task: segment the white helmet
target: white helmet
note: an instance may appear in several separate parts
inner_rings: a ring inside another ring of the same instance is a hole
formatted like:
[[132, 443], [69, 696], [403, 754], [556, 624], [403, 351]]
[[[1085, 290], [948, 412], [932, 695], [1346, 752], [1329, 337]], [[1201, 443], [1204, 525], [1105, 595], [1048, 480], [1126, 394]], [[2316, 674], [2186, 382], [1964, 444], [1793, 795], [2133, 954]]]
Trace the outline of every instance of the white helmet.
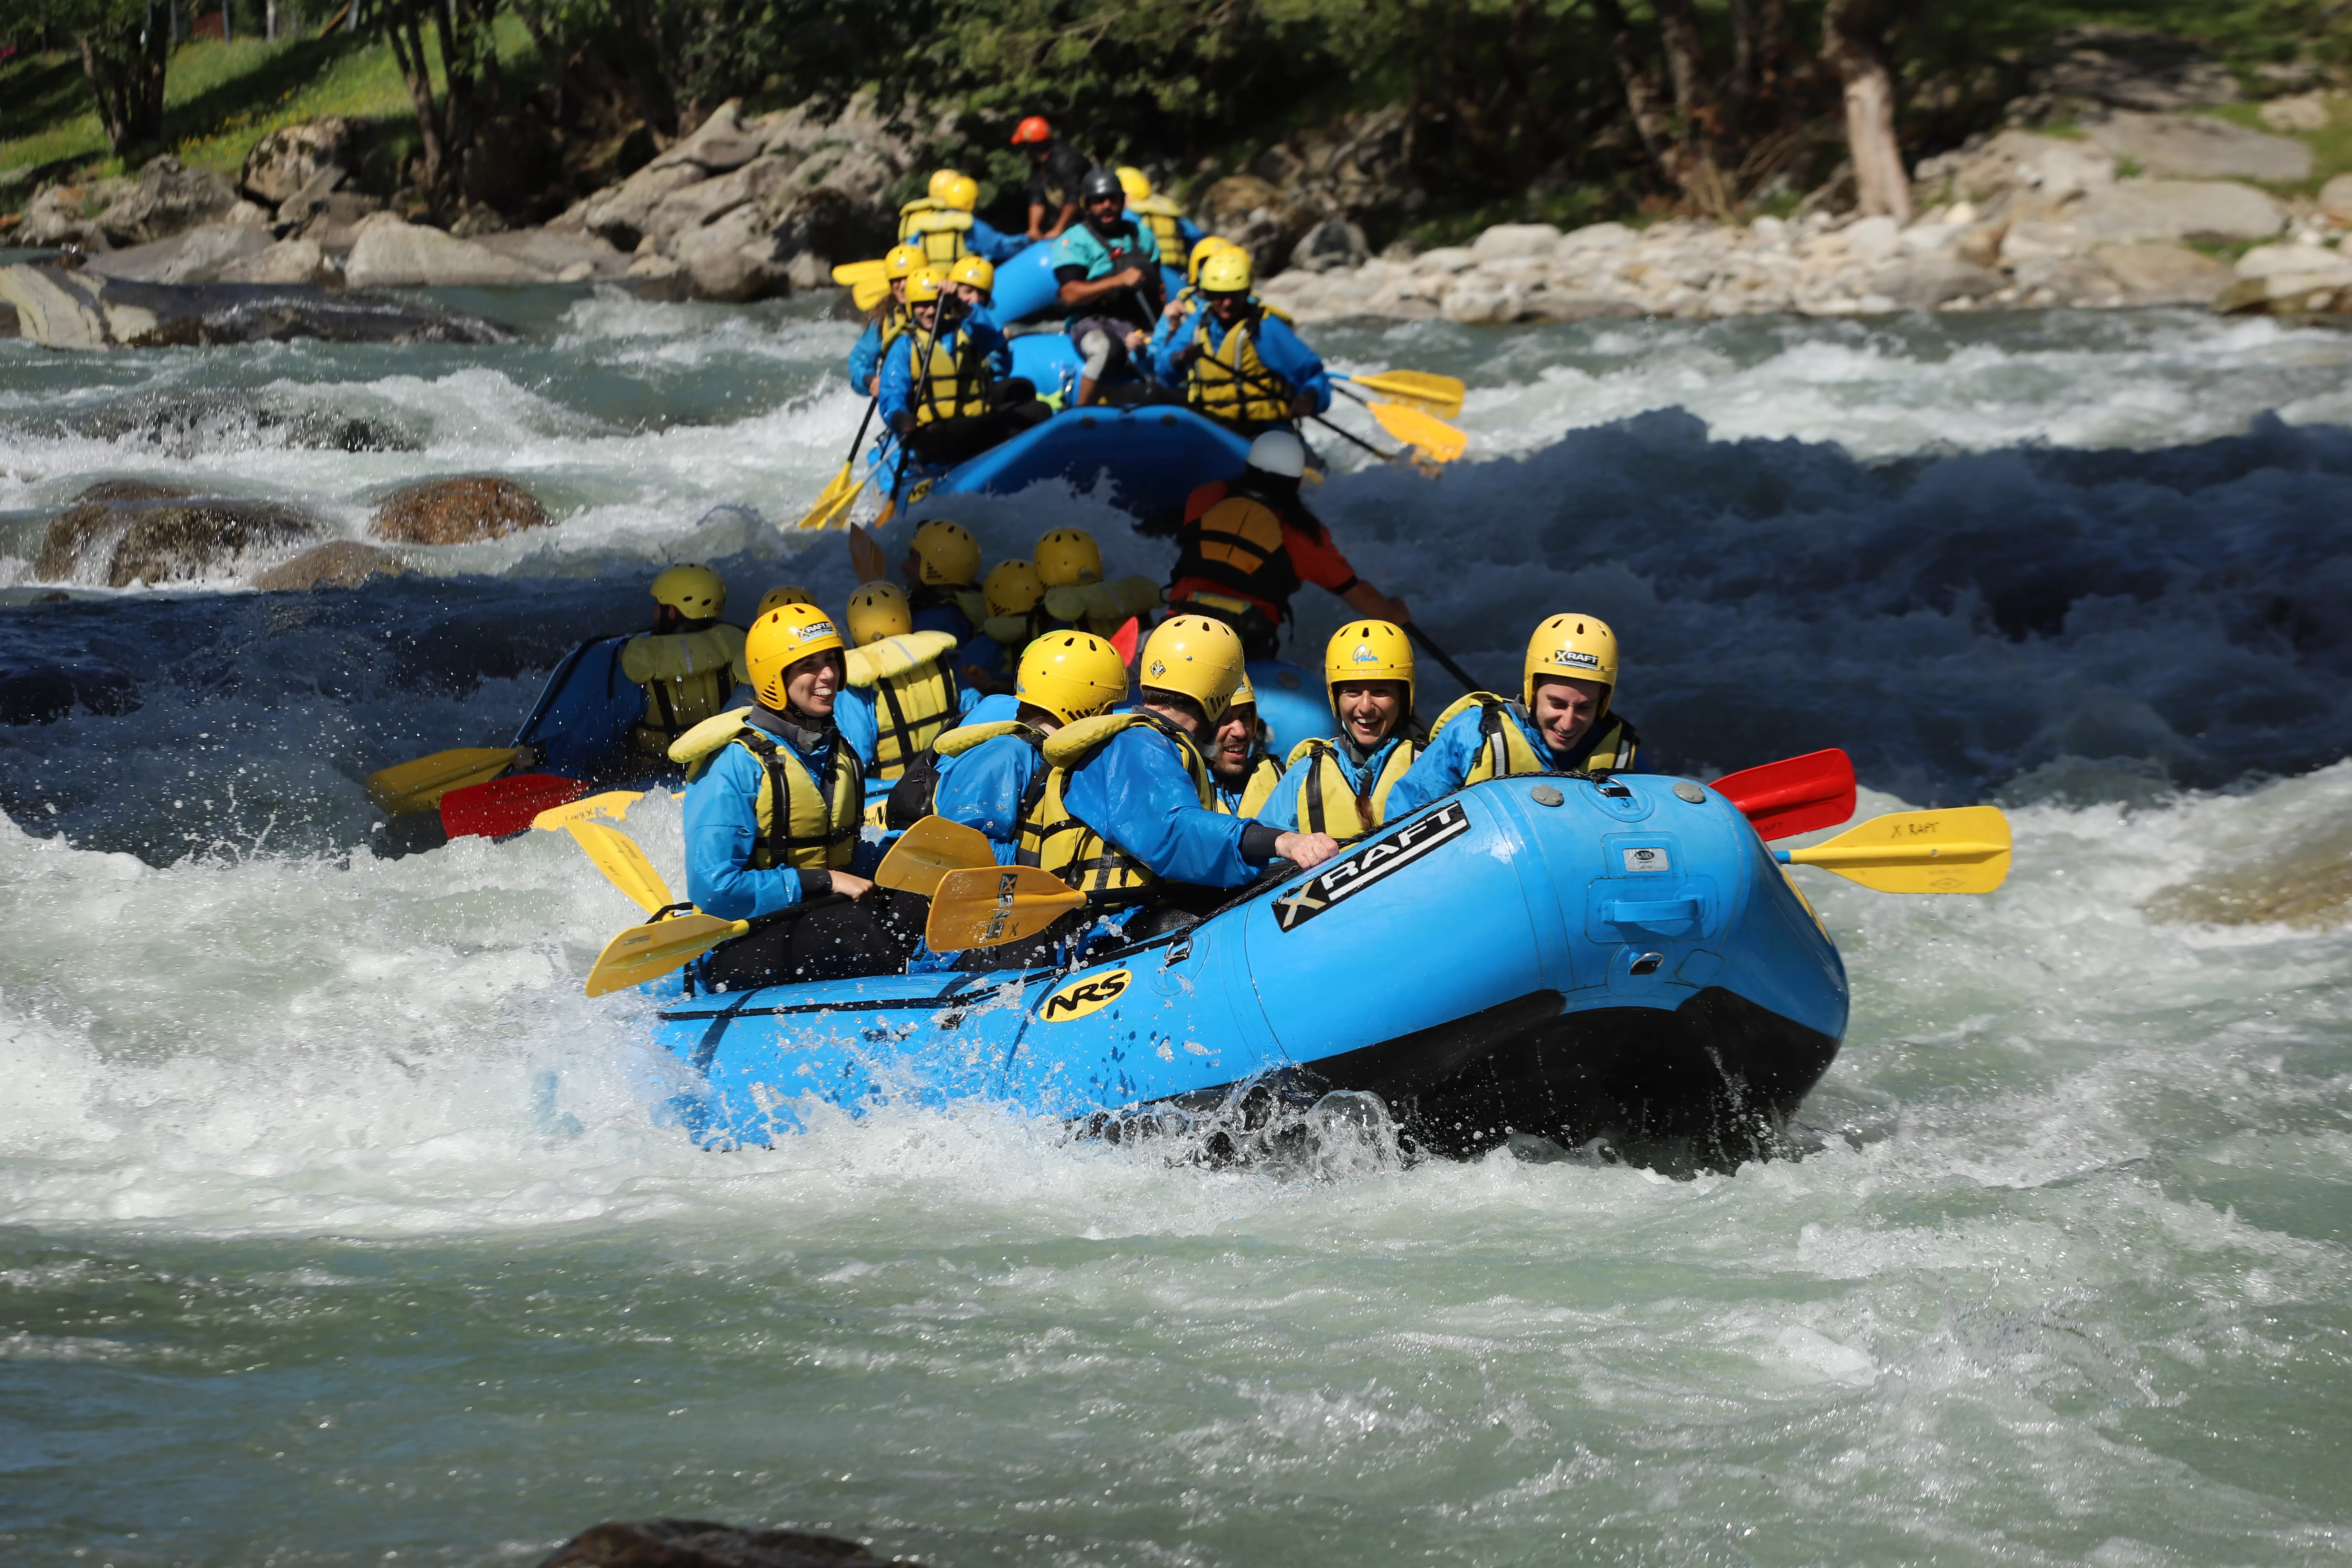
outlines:
[[1276, 476], [1296, 479], [1303, 477], [1306, 454], [1303, 443], [1297, 436], [1288, 431], [1270, 430], [1258, 436], [1252, 443], [1246, 459], [1248, 467]]

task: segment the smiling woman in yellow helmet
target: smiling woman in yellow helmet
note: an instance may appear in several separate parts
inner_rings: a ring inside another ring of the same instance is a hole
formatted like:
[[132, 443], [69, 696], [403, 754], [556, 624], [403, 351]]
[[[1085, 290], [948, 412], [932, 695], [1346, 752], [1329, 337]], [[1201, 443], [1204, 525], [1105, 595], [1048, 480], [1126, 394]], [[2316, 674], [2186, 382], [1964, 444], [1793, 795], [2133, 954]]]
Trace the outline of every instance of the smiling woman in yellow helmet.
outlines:
[[1412, 643], [1401, 626], [1369, 618], [1343, 625], [1328, 642], [1325, 661], [1327, 689], [1341, 731], [1337, 739], [1309, 738], [1292, 749], [1281, 784], [1258, 816], [1272, 826], [1328, 833], [1344, 842], [1364, 836], [1384, 822], [1391, 795], [1420, 754], [1414, 733], [1415, 663]]
[[894, 247], [884, 258], [885, 275], [889, 281], [889, 294], [878, 304], [847, 357], [852, 387], [871, 397], [878, 388], [882, 363], [888, 346], [911, 325], [906, 298], [908, 279], [927, 265], [921, 247], [904, 244]]
[[[1018, 859], [1053, 872], [1089, 898], [1089, 912], [1114, 911], [1152, 906], [1199, 914], [1225, 890], [1252, 882], [1268, 861], [1279, 858], [1310, 868], [1339, 850], [1328, 836], [1288, 833], [1215, 809], [1215, 786], [1201, 750], [1244, 678], [1240, 641], [1228, 626], [1202, 616], [1178, 616], [1157, 627], [1138, 655], [1139, 699], [1133, 710], [1078, 720], [1056, 731], [1043, 747], [1049, 771], [1044, 790], [1024, 820]], [[1160, 921], [1128, 924], [1129, 936], [1148, 935]]]
[[666, 569], [654, 579], [649, 591], [657, 604], [652, 630], [624, 644], [620, 659], [623, 675], [646, 689], [646, 711], [631, 731], [631, 749], [641, 757], [667, 759], [671, 744], [698, 723], [721, 710], [741, 675], [744, 632], [718, 619], [726, 606], [726, 586], [717, 573], [701, 564], [681, 564]]
[[706, 914], [755, 922], [751, 932], [712, 951], [699, 978], [712, 989], [742, 990], [760, 985], [890, 972], [904, 967], [912, 939], [866, 875], [878, 853], [859, 840], [866, 778], [855, 749], [835, 726], [835, 705], [844, 687], [845, 648], [835, 623], [816, 605], [790, 603], [760, 616], [745, 638], [744, 658], [754, 705], [714, 716], [673, 745], [671, 757], [689, 768], [684, 814], [688, 899]]
[[1494, 777], [1542, 773], [1640, 772], [1639, 739], [1631, 722], [1612, 710], [1621, 664], [1617, 639], [1610, 626], [1590, 614], [1570, 613], [1549, 616], [1536, 628], [1525, 653], [1521, 695], [1516, 702], [1486, 691], [1468, 694], [1441, 714], [1419, 759], [1390, 794], [1386, 815], [1395, 819], [1463, 786]]

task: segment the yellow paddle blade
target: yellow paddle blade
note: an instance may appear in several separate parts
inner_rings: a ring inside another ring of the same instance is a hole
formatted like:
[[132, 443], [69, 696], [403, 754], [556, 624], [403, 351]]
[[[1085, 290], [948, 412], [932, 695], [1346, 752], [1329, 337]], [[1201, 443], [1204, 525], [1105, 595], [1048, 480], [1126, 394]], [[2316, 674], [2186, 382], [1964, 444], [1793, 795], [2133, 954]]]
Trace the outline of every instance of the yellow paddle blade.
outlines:
[[890, 285], [887, 279], [877, 278], [858, 280], [852, 287], [853, 304], [859, 312], [870, 312], [890, 295]]
[[1894, 893], [1989, 893], [2003, 884], [2011, 864], [2011, 833], [2003, 813], [1990, 805], [1946, 810], [1892, 814], [1876, 818], [1822, 844], [1785, 852], [1788, 863], [1819, 867], [1879, 891]]
[[884, 281], [887, 288], [887, 261], [880, 259], [837, 264], [832, 268], [831, 275], [834, 282], [839, 286], [850, 287], [871, 281]]
[[749, 932], [749, 921], [729, 921], [698, 912], [626, 929], [611, 940], [598, 958], [586, 981], [585, 994], [592, 997], [643, 983], [677, 970], [721, 942]]
[[608, 791], [543, 810], [532, 819], [531, 826], [537, 830], [556, 831], [574, 822], [604, 818], [625, 820], [629, 806], [643, 797], [644, 792], [629, 791]]
[[1086, 898], [1049, 872], [1035, 867], [990, 868], [950, 871], [940, 878], [926, 927], [926, 942], [936, 952], [957, 952], [1001, 945], [1035, 935], [1065, 912], [1084, 907]]
[[854, 571], [861, 585], [887, 579], [888, 570], [887, 556], [874, 537], [858, 524], [851, 523], [848, 532], [849, 550]]
[[1466, 387], [1459, 378], [1429, 373], [1408, 370], [1394, 370], [1347, 377], [1357, 385], [1448, 418], [1460, 415]]
[[845, 516], [863, 487], [863, 480], [854, 476], [855, 460], [843, 464], [839, 472], [827, 485], [797, 526], [803, 531], [816, 531], [832, 527]]
[[599, 870], [619, 889], [650, 915], [676, 902], [667, 884], [636, 842], [616, 828], [594, 821], [576, 821], [564, 826]]
[[369, 795], [387, 813], [400, 814], [434, 809], [447, 791], [488, 782], [502, 773], [514, 762], [517, 752], [511, 748], [452, 749], [378, 771], [368, 779]]
[[934, 815], [924, 817], [903, 833], [882, 860], [872, 879], [879, 886], [927, 897], [935, 895], [944, 876], [958, 870], [992, 868], [996, 864], [992, 842], [976, 828]]
[[1381, 427], [1395, 438], [1421, 451], [1428, 458], [1438, 463], [1451, 462], [1462, 456], [1466, 447], [1466, 433], [1422, 410], [1391, 403], [1374, 403], [1369, 409]]

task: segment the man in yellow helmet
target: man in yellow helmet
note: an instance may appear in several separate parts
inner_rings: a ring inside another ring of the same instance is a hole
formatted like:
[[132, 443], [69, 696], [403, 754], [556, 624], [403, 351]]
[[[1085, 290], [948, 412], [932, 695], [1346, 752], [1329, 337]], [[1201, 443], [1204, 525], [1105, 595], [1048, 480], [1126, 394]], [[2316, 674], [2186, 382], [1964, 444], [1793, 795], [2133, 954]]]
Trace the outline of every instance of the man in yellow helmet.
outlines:
[[1531, 636], [1524, 659], [1522, 692], [1516, 702], [1485, 691], [1467, 694], [1441, 714], [1419, 759], [1391, 792], [1386, 816], [1396, 819], [1465, 785], [1491, 778], [1530, 773], [1642, 772], [1638, 736], [1630, 721], [1611, 710], [1621, 663], [1616, 636], [1607, 624], [1590, 615], [1571, 613], [1547, 617]]
[[906, 299], [908, 280], [926, 265], [921, 247], [903, 244], [893, 247], [884, 258], [885, 272], [890, 286], [889, 295], [878, 305], [848, 355], [848, 368], [853, 389], [870, 396], [877, 392], [881, 367], [887, 348], [910, 325]]
[[684, 812], [688, 899], [706, 914], [756, 922], [749, 934], [715, 949], [704, 962], [701, 981], [715, 991], [897, 971], [903, 967], [913, 942], [888, 916], [866, 874], [877, 855], [859, 839], [866, 782], [858, 758], [834, 721], [845, 674], [843, 640], [832, 621], [814, 605], [786, 605], [757, 619], [745, 639], [745, 657], [754, 706], [715, 716], [678, 741], [670, 754], [689, 769]]
[[653, 630], [625, 644], [619, 655], [623, 675], [646, 689], [645, 715], [632, 727], [631, 749], [639, 758], [666, 759], [673, 743], [698, 724], [724, 709], [741, 674], [745, 633], [719, 619], [725, 608], [726, 588], [723, 580], [707, 565], [681, 564], [666, 569], [654, 579], [650, 591], [656, 604]]
[[1286, 770], [1271, 803], [1258, 816], [1277, 827], [1307, 826], [1349, 843], [1370, 833], [1384, 822], [1390, 798], [1418, 756], [1413, 713], [1415, 670], [1413, 648], [1404, 629], [1385, 620], [1367, 619], [1344, 624], [1328, 641], [1325, 661], [1327, 691], [1341, 732], [1336, 740], [1316, 737], [1301, 742], [1291, 752]]
[[1151, 227], [1162, 263], [1171, 267], [1204, 238], [1203, 231], [1182, 213], [1181, 207], [1172, 198], [1156, 194], [1149, 177], [1140, 170], [1131, 166], [1118, 166], [1114, 172], [1126, 197], [1125, 216]]
[[892, 583], [877, 582], [863, 584], [849, 599], [846, 617], [852, 647], [846, 657], [846, 688], [836, 698], [836, 724], [845, 735], [853, 733], [845, 710], [855, 703], [869, 710], [874, 735], [870, 749], [860, 749], [870, 781], [894, 782], [943, 733], [959, 722], [979, 696], [961, 689], [953, 667], [959, 641], [946, 631], [917, 631], [908, 596]]
[[988, 614], [978, 583], [982, 552], [977, 538], [961, 525], [946, 519], [931, 519], [917, 524], [900, 568], [908, 584], [908, 595], [913, 630], [948, 632], [961, 645], [973, 638]]
[[1202, 305], [1187, 334], [1171, 334], [1157, 358], [1156, 375], [1165, 384], [1184, 386], [1187, 405], [1246, 434], [1289, 426], [1294, 419], [1328, 411], [1333, 394], [1325, 366], [1281, 318], [1271, 313], [1252, 297], [1253, 272], [1249, 253], [1237, 247], [1210, 255], [1202, 263], [1199, 286]]
[[1200, 306], [1199, 283], [1201, 269], [1209, 258], [1223, 251], [1237, 248], [1233, 243], [1218, 236], [1204, 236], [1191, 247], [1185, 271], [1185, 284], [1167, 302], [1146, 347], [1147, 362], [1156, 368], [1162, 359], [1191, 341]]
[[1035, 399], [1027, 383], [1004, 380], [1012, 361], [1004, 335], [984, 313], [969, 320], [962, 301], [949, 292], [942, 276], [926, 268], [908, 279], [906, 295], [911, 323], [885, 353], [877, 405], [885, 423], [902, 438], [916, 461], [937, 468], [959, 462], [1051, 416], [1051, 409]]
[[[1201, 750], [1244, 678], [1241, 645], [1230, 627], [1204, 617], [1179, 616], [1157, 627], [1138, 656], [1139, 698], [1133, 710], [1091, 717], [1068, 724], [1045, 742], [1047, 783], [1024, 823], [1018, 862], [1043, 867], [1088, 896], [1090, 911], [1102, 912], [1167, 904], [1197, 906], [1215, 900], [1215, 891], [1246, 885], [1276, 858], [1312, 868], [1339, 851], [1329, 836], [1286, 832], [1215, 809], [1215, 784]], [[1129, 922], [1129, 935], [1150, 934]]]
[[1259, 720], [1254, 688], [1246, 673], [1207, 744], [1206, 758], [1216, 793], [1215, 808], [1241, 817], [1259, 817], [1282, 780], [1282, 765], [1265, 747], [1266, 731]]
[[[1020, 660], [1013, 694], [988, 697], [975, 707], [962, 725], [942, 736], [936, 745], [935, 783], [924, 808], [975, 828], [990, 837], [1000, 864], [1013, 864], [1023, 826], [1040, 798], [1048, 771], [1043, 756], [1045, 741], [1066, 724], [1108, 711], [1128, 695], [1128, 672], [1109, 642], [1081, 631], [1063, 631], [1030, 642]], [[892, 822], [922, 811], [893, 792]]]

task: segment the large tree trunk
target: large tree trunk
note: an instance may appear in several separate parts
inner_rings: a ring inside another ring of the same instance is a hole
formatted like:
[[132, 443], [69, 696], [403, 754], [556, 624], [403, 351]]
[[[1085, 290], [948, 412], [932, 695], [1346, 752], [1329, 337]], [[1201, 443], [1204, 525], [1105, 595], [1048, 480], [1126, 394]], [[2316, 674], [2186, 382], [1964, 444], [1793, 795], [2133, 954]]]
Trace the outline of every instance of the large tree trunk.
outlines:
[[1885, 215], [1907, 225], [1913, 215], [1910, 184], [1895, 131], [1893, 75], [1876, 21], [1874, 0], [1829, 0], [1823, 15], [1822, 56], [1837, 68], [1842, 80], [1848, 142], [1856, 181], [1859, 210], [1865, 216]]
[[162, 26], [142, 24], [139, 15], [127, 9], [119, 17], [110, 9], [100, 12], [88, 31], [79, 34], [76, 40], [87, 83], [110, 150], [119, 156], [161, 139], [168, 40]]

